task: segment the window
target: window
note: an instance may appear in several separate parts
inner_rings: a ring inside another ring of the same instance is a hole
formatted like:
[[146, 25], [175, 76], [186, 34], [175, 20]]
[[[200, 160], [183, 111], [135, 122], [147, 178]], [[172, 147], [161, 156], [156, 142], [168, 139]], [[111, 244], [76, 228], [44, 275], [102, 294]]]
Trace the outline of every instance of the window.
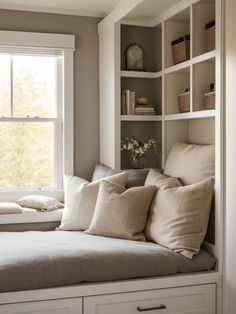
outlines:
[[[73, 173], [73, 106], [73, 86], [72, 82], [73, 72], [73, 47], [74, 37], [70, 35], [59, 35], [0, 31], [0, 149], [0, 191], [13, 190], [57, 190], [62, 189], [63, 172]], [[6, 40], [15, 45], [1, 46], [1, 45]], [[29, 42], [32, 46], [32, 35], [37, 45], [28, 48]], [[63, 40], [66, 47], [61, 48], [56, 45], [58, 41], [60, 46]], [[21, 45], [15, 46], [21, 37], [22, 41]], [[26, 47], [22, 48], [27, 43]]]
[[62, 147], [60, 142], [62, 138], [62, 129], [57, 126], [61, 124], [61, 91], [57, 90], [61, 83], [61, 77], [58, 73], [57, 69], [60, 57], [56, 56], [48, 56], [17, 55], [12, 54], [0, 54], [0, 68], [3, 69], [0, 73], [0, 180], [0, 189], [13, 188], [50, 188], [57, 187], [58, 180], [61, 180], [61, 171], [56, 171], [59, 163], [58, 158], [62, 152], [57, 149], [58, 146]]

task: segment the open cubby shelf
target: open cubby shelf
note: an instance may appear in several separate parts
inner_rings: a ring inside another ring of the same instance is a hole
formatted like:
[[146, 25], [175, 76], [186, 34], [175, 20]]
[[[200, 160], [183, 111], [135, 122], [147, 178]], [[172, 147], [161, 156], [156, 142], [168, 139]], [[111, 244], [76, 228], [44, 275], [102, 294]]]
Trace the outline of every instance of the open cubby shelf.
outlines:
[[[128, 136], [135, 136], [146, 141], [150, 137], [157, 138], [160, 150], [158, 160], [154, 166], [152, 159], [147, 159], [146, 167], [163, 167], [170, 147], [176, 141], [182, 141], [206, 144], [207, 143], [214, 143], [214, 121], [216, 110], [207, 110], [205, 106], [205, 94], [210, 92], [210, 85], [216, 81], [216, 49], [207, 52], [205, 38], [205, 25], [215, 19], [215, 0], [200, 0], [191, 4], [173, 15], [158, 21], [159, 24], [153, 27], [139, 26], [121, 24], [121, 69], [120, 73], [121, 89], [135, 91], [136, 98], [143, 96], [147, 97], [150, 103], [155, 109], [156, 115], [120, 115], [121, 138]], [[127, 71], [125, 65], [125, 50], [131, 43], [138, 43], [144, 49], [144, 71]], [[177, 64], [173, 64], [172, 47], [171, 42], [176, 39], [190, 34], [190, 48], [189, 59]], [[178, 95], [184, 93], [186, 88], [190, 88], [190, 101], [189, 112], [179, 112]], [[120, 160], [121, 169], [128, 167], [127, 155], [122, 153]]]

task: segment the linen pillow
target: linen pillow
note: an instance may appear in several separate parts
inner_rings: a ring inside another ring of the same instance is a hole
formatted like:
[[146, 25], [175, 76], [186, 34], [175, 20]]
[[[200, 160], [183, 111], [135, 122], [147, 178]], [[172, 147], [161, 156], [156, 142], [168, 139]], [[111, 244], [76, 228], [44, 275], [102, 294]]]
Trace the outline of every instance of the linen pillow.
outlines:
[[159, 171], [154, 169], [150, 169], [150, 170], [147, 177], [145, 182], [145, 186], [151, 185], [155, 185], [158, 189], [159, 188], [162, 186], [166, 185], [174, 187], [177, 186], [182, 186], [182, 185], [178, 179], [174, 177], [170, 177], [160, 173]]
[[61, 208], [65, 207], [64, 206], [63, 204], [54, 198], [40, 195], [28, 195], [18, 200], [17, 203], [18, 204], [23, 207], [36, 209], [42, 211], [49, 211]]
[[13, 214], [22, 213], [23, 211], [23, 210], [20, 205], [16, 204], [17, 203], [5, 202], [0, 202], [0, 214]]
[[[88, 228], [92, 220], [93, 215], [97, 199], [100, 184], [102, 180], [95, 181], [91, 183], [81, 178], [73, 176], [65, 176], [65, 207], [63, 213], [61, 224], [58, 229], [67, 231], [71, 230], [84, 230]], [[127, 172], [123, 172], [109, 177], [107, 180], [124, 186], [126, 182], [128, 176]]]
[[215, 145], [205, 145], [189, 144], [177, 142], [173, 146], [167, 158], [164, 170], [164, 174], [170, 176], [174, 177], [178, 177], [184, 185], [186, 185], [199, 182], [215, 175]]
[[190, 259], [199, 252], [201, 244], [204, 238], [206, 233], [214, 188], [214, 178], [210, 178], [206, 180], [187, 186], [180, 186], [174, 187], [170, 185], [165, 185], [159, 188], [155, 201], [152, 207], [148, 223], [146, 227], [146, 235], [150, 241], [151, 240], [172, 250], [181, 254]]
[[[143, 186], [144, 184], [149, 171], [149, 169], [129, 169], [128, 172], [128, 178], [126, 184], [126, 188], [134, 187], [139, 186]], [[103, 179], [109, 176], [122, 172], [122, 170], [114, 170], [106, 166], [101, 164], [97, 164], [94, 169], [94, 170], [92, 178], [92, 182], [97, 180], [99, 179]]]
[[154, 226], [152, 225], [155, 224], [156, 214], [155, 212], [157, 207], [157, 199], [158, 189], [163, 186], [167, 185], [169, 187], [175, 187], [182, 186], [178, 179], [173, 177], [169, 177], [160, 173], [160, 172], [154, 169], [151, 169], [147, 177], [145, 182], [145, 186], [154, 185], [158, 188], [153, 198], [153, 200], [150, 209], [146, 226], [145, 231], [145, 235], [147, 239], [153, 241], [153, 237], [152, 235]]
[[101, 184], [99, 191], [97, 202], [93, 218], [90, 226], [86, 233], [102, 236], [126, 239], [131, 240], [145, 241], [145, 237], [143, 233], [145, 226], [150, 205], [156, 188], [154, 186], [138, 187], [131, 188], [127, 190], [121, 186], [104, 180]]
[[96, 181], [102, 179], [106, 177], [108, 177], [121, 172], [122, 171], [116, 170], [114, 170], [109, 167], [106, 166], [102, 164], [96, 164], [93, 173], [91, 182]]

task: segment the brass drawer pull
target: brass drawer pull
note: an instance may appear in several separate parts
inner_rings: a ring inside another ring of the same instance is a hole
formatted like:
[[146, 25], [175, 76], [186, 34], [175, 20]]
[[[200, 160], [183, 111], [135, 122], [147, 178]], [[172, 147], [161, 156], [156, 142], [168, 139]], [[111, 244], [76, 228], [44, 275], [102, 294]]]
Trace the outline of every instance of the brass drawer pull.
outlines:
[[159, 310], [166, 309], [166, 306], [162, 304], [158, 307], [146, 308], [137, 307], [138, 312], [143, 312], [150, 311]]

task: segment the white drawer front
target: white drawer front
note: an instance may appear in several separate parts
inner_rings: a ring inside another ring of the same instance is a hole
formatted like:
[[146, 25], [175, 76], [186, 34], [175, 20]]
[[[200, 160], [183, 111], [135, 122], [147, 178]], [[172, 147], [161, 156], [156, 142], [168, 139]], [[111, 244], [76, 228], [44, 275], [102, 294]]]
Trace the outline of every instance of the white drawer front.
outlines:
[[0, 305], [0, 314], [82, 314], [82, 298], [78, 298], [74, 299], [54, 300], [34, 302], [20, 303], [4, 305]]
[[126, 293], [89, 297], [84, 298], [84, 314], [137, 314], [141, 313], [148, 314], [200, 314], [215, 314], [215, 287], [214, 283], [209, 285], [203, 285], [179, 288], [164, 289], [130, 293]]

